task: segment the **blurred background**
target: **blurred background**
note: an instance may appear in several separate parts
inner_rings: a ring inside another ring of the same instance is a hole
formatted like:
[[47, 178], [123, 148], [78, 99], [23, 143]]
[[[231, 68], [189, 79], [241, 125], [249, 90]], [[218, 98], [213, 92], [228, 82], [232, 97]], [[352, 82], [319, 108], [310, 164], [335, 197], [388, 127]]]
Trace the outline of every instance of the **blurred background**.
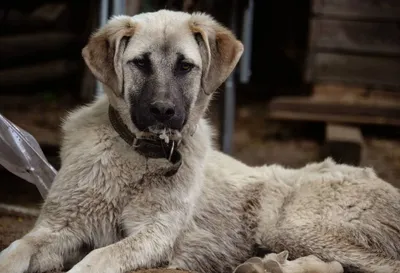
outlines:
[[[396, 186], [400, 186], [400, 0], [316, 0], [312, 1], [194, 0], [91, 0], [84, 1], [14, 0], [0, 2], [0, 113], [13, 122], [33, 135], [38, 140], [50, 163], [59, 168], [60, 123], [68, 111], [92, 100], [102, 90], [85, 66], [80, 53], [90, 34], [114, 14], [134, 14], [166, 8], [176, 10], [208, 12], [235, 32], [245, 45], [245, 52], [234, 73], [220, 89], [208, 113], [209, 117], [218, 129], [219, 136], [216, 140], [221, 150], [250, 165], [271, 164], [275, 163], [296, 168], [331, 155], [337, 162], [373, 167], [380, 176]], [[34, 220], [42, 199], [35, 187], [11, 174], [0, 166], [0, 250], [29, 229]]]

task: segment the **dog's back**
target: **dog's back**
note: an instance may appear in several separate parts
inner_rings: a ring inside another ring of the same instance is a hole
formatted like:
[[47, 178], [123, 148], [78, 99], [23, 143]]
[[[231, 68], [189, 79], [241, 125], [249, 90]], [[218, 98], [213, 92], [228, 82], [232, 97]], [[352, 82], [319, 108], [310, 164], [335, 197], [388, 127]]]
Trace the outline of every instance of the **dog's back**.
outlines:
[[[311, 164], [299, 170], [286, 170], [280, 166], [265, 167], [275, 169], [270, 171], [275, 175], [268, 178], [281, 180], [283, 184], [292, 186], [292, 190], [285, 198], [275, 222], [268, 222], [268, 226], [259, 226], [259, 242], [275, 252], [289, 250], [293, 258], [314, 254], [325, 260], [337, 260], [345, 267], [356, 269], [366, 272], [400, 272], [400, 191], [378, 178], [372, 170], [337, 164], [328, 159], [324, 162], [316, 164]], [[269, 203], [269, 193], [266, 194], [264, 203]], [[260, 217], [271, 218], [262, 211]]]

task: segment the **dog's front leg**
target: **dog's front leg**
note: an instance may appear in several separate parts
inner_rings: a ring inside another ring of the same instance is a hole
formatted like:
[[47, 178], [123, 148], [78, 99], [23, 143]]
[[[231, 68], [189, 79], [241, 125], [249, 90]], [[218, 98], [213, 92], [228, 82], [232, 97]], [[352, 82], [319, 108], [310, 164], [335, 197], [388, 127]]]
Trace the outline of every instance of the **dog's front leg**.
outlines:
[[46, 226], [39, 224], [29, 233], [20, 239], [15, 241], [7, 248], [0, 253], [0, 273], [12, 273], [35, 272], [42, 272], [55, 269], [59, 269], [62, 267], [66, 257], [73, 251], [77, 250], [81, 244], [81, 243], [77, 237], [67, 229], [60, 229], [56, 230]]
[[114, 244], [101, 248], [95, 250], [90, 253], [80, 262], [71, 269], [68, 273], [123, 273], [141, 268], [155, 266], [166, 258], [168, 252], [172, 250], [175, 241], [182, 227], [185, 213], [175, 211], [170, 213], [160, 213], [153, 219], [149, 216], [147, 223], [141, 227], [140, 231]]

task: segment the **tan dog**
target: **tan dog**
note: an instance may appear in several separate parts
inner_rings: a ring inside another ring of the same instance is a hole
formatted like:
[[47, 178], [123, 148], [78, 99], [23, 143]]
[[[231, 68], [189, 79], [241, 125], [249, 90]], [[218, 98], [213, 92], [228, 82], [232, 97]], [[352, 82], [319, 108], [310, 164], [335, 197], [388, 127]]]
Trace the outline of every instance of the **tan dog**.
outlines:
[[[167, 11], [163, 10], [131, 17], [119, 15], [94, 34], [83, 51], [83, 57], [94, 75], [104, 84], [106, 95], [70, 114], [63, 126], [64, 135], [61, 151], [62, 166], [53, 184], [34, 228], [24, 237], [16, 241], [0, 254], [0, 273], [41, 272], [61, 267], [69, 261], [75, 264], [68, 273], [123, 273], [130, 270], [167, 264], [171, 268], [181, 268], [206, 273], [229, 272], [251, 255], [255, 244], [267, 246], [273, 253], [288, 249], [294, 258], [313, 254], [326, 261], [336, 260], [346, 267], [356, 268], [368, 272], [392, 273], [400, 271], [400, 195], [398, 190], [378, 178], [372, 170], [339, 165], [329, 160], [296, 170], [275, 166], [249, 167], [213, 149], [211, 128], [203, 116], [212, 94], [230, 74], [241, 56], [243, 47], [231, 32], [206, 15]], [[94, 249], [87, 256], [83, 249]], [[82, 253], [84, 258], [76, 263]]]

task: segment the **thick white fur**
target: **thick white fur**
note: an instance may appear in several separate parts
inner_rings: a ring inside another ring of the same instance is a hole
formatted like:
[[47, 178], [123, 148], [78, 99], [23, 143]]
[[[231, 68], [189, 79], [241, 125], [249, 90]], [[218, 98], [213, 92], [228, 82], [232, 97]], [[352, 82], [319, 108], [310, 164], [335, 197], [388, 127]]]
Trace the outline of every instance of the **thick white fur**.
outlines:
[[[345, 268], [356, 268], [365, 272], [400, 273], [400, 192], [376, 176], [373, 170], [337, 164], [331, 160], [308, 165], [300, 169], [289, 169], [275, 165], [252, 168], [213, 149], [211, 128], [202, 116], [210, 98], [201, 93], [195, 95], [188, 127], [198, 127], [194, 133], [184, 132], [180, 151], [183, 157], [183, 164], [177, 174], [168, 178], [159, 174], [170, 163], [163, 159], [148, 159], [138, 154], [121, 139], [113, 129], [108, 119], [107, 110], [110, 102], [117, 108], [126, 123], [134, 131], [134, 125], [129, 121], [128, 108], [118, 96], [116, 84], [98, 73], [105, 83], [108, 97], [100, 97], [93, 103], [71, 113], [63, 125], [64, 136], [61, 153], [62, 166], [46, 199], [34, 229], [0, 254], [0, 273], [40, 272], [62, 267], [64, 263], [85, 254], [84, 249], [94, 249], [72, 268], [68, 273], [120, 273], [144, 267], [153, 267], [161, 264], [207, 273], [228, 272], [252, 255], [254, 244], [261, 244], [276, 253], [286, 249], [296, 258], [312, 254], [326, 261], [338, 260]], [[104, 35], [114, 35], [121, 28], [131, 24], [131, 20], [138, 22], [138, 28], [148, 29], [147, 42], [157, 43], [162, 41], [161, 31], [179, 32], [185, 37], [192, 34], [187, 30], [177, 28], [171, 22], [198, 19], [203, 20], [201, 35], [212, 36], [217, 24], [210, 17], [198, 14], [192, 16], [182, 13], [162, 11], [133, 17], [117, 17], [102, 31]], [[212, 86], [216, 85], [236, 63], [241, 52], [239, 43], [236, 55], [228, 54], [232, 58], [223, 70], [223, 75], [210, 65]], [[195, 44], [185, 49], [197, 56]]]

